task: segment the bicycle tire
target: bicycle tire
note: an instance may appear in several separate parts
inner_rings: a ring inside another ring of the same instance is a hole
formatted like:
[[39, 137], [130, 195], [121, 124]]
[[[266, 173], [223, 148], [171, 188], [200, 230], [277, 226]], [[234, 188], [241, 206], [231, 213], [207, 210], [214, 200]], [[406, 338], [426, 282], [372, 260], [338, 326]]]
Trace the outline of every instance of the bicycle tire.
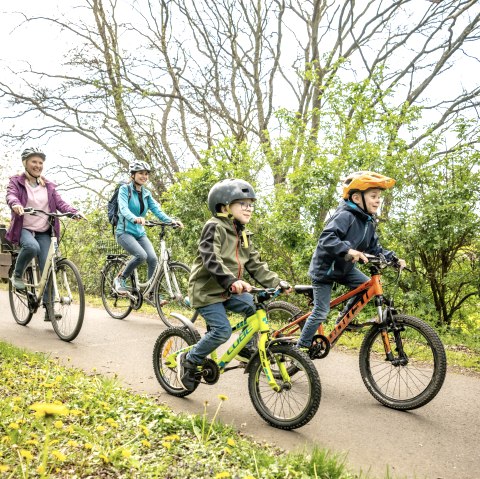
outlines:
[[[73, 262], [67, 259], [61, 259], [55, 263], [55, 272], [59, 297], [59, 302], [47, 302], [47, 309], [53, 328], [60, 339], [67, 342], [74, 340], [78, 335], [82, 327], [85, 313], [85, 296], [83, 283], [79, 271]], [[53, 282], [50, 277], [47, 284], [47, 298], [53, 298], [54, 295]]]
[[[267, 304], [267, 315], [269, 323], [273, 329], [278, 328], [285, 326], [294, 321], [294, 319], [303, 314], [302, 310], [296, 306], [290, 303], [283, 301], [273, 301]], [[300, 335], [301, 329], [304, 323], [303, 322], [299, 324], [300, 328], [292, 335]], [[288, 335], [288, 331], [287, 331], [285, 335]]]
[[[158, 313], [160, 318], [167, 327], [181, 327], [181, 322], [172, 317], [168, 316], [162, 308], [167, 305], [174, 308], [176, 312], [181, 312], [188, 317], [191, 315], [191, 308], [184, 302], [188, 294], [188, 284], [190, 273], [190, 269], [186, 264], [178, 262], [168, 262], [172, 290], [175, 296], [173, 299], [169, 294], [164, 272], [163, 270], [154, 288], [154, 298]], [[174, 286], [176, 281], [178, 289]]]
[[130, 314], [133, 309], [130, 298], [118, 294], [114, 289], [113, 282], [125, 265], [125, 261], [120, 259], [115, 259], [107, 261], [101, 273], [101, 292], [102, 302], [107, 313], [112, 317], [116, 319], [124, 319]]
[[[164, 390], [169, 394], [178, 397], [185, 397], [194, 391], [185, 390], [178, 380], [176, 367], [171, 367], [166, 364], [166, 359], [170, 352], [177, 351], [189, 345], [193, 345], [201, 339], [198, 333], [194, 336], [188, 329], [173, 327], [162, 332], [156, 340], [153, 352], [153, 366], [156, 378]], [[194, 390], [198, 387], [198, 383], [196, 383]]]
[[[305, 353], [288, 344], [275, 344], [267, 349], [267, 355], [270, 359], [272, 370], [277, 382], [282, 389], [278, 392], [274, 391], [269, 385], [262, 366], [259, 355], [252, 359], [248, 380], [249, 393], [253, 406], [261, 417], [272, 426], [280, 429], [289, 430], [298, 428], [306, 424], [313, 418], [317, 411], [321, 400], [321, 384], [319, 375], [313, 363]], [[295, 375], [290, 377], [290, 383], [282, 383], [277, 365], [279, 361], [286, 362], [287, 371], [293, 367], [296, 371]]]
[[438, 393], [442, 386], [446, 375], [447, 365], [446, 355], [442, 342], [432, 327], [419, 318], [405, 315], [395, 315], [392, 322], [398, 326], [398, 330], [394, 330], [391, 321], [387, 330], [392, 350], [396, 360], [402, 360], [395, 343], [395, 335], [400, 339], [408, 362], [404, 365], [394, 364], [385, 358], [385, 352], [381, 335], [381, 325], [376, 325], [367, 332], [361, 346], [359, 360], [360, 372], [364, 383], [367, 389], [374, 398], [387, 407], [399, 410], [411, 410], [423, 406], [432, 400]]
[[[27, 294], [19, 292], [13, 287], [12, 283], [9, 278], [9, 301], [12, 314], [15, 320], [19, 325], [26, 326], [32, 319], [34, 312], [30, 310], [28, 302]], [[24, 282], [27, 284], [33, 285], [33, 271], [30, 265], [25, 270], [23, 277]], [[33, 286], [27, 287], [26, 291], [30, 294], [36, 295], [35, 289]], [[10, 269], [9, 274], [10, 279], [13, 275], [15, 264], [13, 264]]]

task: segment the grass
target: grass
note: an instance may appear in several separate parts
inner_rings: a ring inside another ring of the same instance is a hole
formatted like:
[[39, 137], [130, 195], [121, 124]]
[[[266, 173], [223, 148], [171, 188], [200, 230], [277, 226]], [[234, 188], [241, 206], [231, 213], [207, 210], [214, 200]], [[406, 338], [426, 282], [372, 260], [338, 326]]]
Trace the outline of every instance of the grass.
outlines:
[[88, 375], [76, 369], [62, 366], [45, 355], [29, 353], [0, 341], [0, 418], [0, 478], [166, 478], [173, 479], [198, 478], [236, 478], [240, 479], [299, 478], [350, 479], [368, 476], [347, 471], [344, 458], [319, 449], [306, 453], [287, 453], [267, 444], [255, 444], [251, 438], [241, 436], [231, 427], [220, 424], [214, 420], [223, 402], [229, 398], [219, 396], [211, 421], [207, 402], [202, 415], [196, 416], [174, 413], [167, 407], [146, 396], [137, 395], [121, 387], [117, 380], [96, 375]]

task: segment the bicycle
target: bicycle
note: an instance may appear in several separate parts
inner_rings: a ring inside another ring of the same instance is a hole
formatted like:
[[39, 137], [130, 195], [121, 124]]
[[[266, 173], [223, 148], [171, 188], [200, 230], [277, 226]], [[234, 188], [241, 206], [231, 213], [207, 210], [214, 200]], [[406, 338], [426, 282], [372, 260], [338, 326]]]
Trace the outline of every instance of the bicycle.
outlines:
[[177, 228], [176, 223], [170, 223], [147, 221], [145, 227], [160, 227], [159, 237], [160, 241], [160, 251], [157, 264], [153, 276], [148, 280], [141, 283], [137, 268], [127, 280], [128, 294], [118, 294], [113, 285], [114, 280], [125, 267], [129, 259], [129, 254], [118, 252], [108, 253], [101, 274], [101, 295], [103, 304], [108, 314], [117, 319], [125, 319], [131, 311], [140, 309], [144, 301], [155, 306], [160, 317], [167, 327], [179, 325], [169, 319], [163, 310], [163, 306], [174, 303], [177, 308], [189, 308], [185, 301], [187, 293], [190, 269], [186, 264], [172, 260], [170, 251], [166, 246], [165, 236], [167, 227]]
[[[398, 270], [394, 292], [397, 288], [401, 270], [397, 261], [388, 261], [382, 256], [365, 255], [369, 258], [370, 279], [355, 289], [341, 295], [330, 302], [330, 309], [347, 302], [347, 309], [341, 312], [334, 327], [327, 334], [324, 324], [320, 324], [309, 351], [311, 359], [320, 359], [326, 357], [331, 349], [346, 331], [359, 331], [365, 328], [369, 328], [363, 339], [359, 354], [359, 364], [361, 377], [369, 393], [384, 406], [399, 410], [412, 410], [423, 406], [432, 400], [439, 392], [445, 379], [447, 362], [443, 344], [434, 329], [421, 319], [398, 313], [395, 309], [393, 299], [384, 298], [380, 278], [382, 268], [392, 267]], [[289, 323], [278, 329], [271, 335], [276, 338], [298, 334], [312, 312], [304, 314], [297, 306], [281, 301], [268, 304], [268, 313], [271, 321], [277, 322], [279, 318]], [[352, 322], [373, 298], [377, 311], [377, 317], [362, 323]], [[309, 305], [313, 304], [313, 286], [296, 285], [294, 289], [296, 293], [305, 295], [309, 301]]]
[[[198, 380], [195, 389], [201, 381], [210, 385], [216, 383], [224, 372], [242, 367], [248, 375], [248, 386], [250, 398], [255, 409], [266, 422], [275, 427], [288, 430], [298, 428], [308, 423], [313, 417], [318, 409], [321, 398], [321, 386], [319, 374], [308, 355], [296, 348], [288, 338], [271, 338], [266, 312], [265, 302], [281, 293], [281, 288], [262, 289], [254, 288], [251, 292], [255, 297], [256, 313], [233, 326], [232, 330], [238, 333], [238, 337], [220, 358], [216, 349], [198, 370]], [[180, 353], [190, 350], [194, 344], [200, 340], [200, 335], [193, 324], [198, 315], [196, 311], [191, 320], [177, 313], [172, 313], [182, 322], [183, 327], [170, 328], [162, 332], [157, 339], [153, 351], [153, 364], [156, 378], [166, 392], [177, 397], [185, 397], [193, 392], [184, 389], [177, 377], [177, 358]], [[244, 347], [259, 332], [258, 349], [246, 365], [226, 367]], [[296, 372], [294, 376], [289, 375], [288, 371], [294, 365]]]
[[[9, 281], [9, 298], [11, 310], [15, 320], [19, 325], [26, 326], [31, 320], [33, 315], [43, 302], [43, 295], [45, 291], [49, 300], [45, 306], [55, 332], [61, 340], [69, 342], [77, 337], [83, 324], [85, 308], [85, 297], [83, 284], [78, 270], [74, 263], [67, 259], [62, 257], [59, 248], [59, 242], [56, 237], [53, 226], [54, 219], [63, 217], [76, 218], [77, 214], [67, 213], [49, 213], [39, 209], [25, 208], [23, 213], [34, 215], [40, 213], [48, 216], [51, 227], [51, 241], [44, 269], [41, 275], [38, 263], [38, 258], [34, 258], [27, 267], [24, 273], [23, 278], [26, 288], [25, 290], [18, 290]], [[9, 277], [13, 276], [19, 250], [11, 250], [12, 262], [9, 273]]]

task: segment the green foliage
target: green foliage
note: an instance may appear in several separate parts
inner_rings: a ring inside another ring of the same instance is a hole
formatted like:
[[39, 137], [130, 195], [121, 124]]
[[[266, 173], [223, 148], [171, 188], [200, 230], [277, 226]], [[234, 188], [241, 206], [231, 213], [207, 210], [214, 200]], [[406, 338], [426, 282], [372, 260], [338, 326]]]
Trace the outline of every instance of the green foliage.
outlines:
[[[311, 477], [345, 479], [360, 477], [348, 471], [343, 460], [325, 451], [316, 449], [310, 454], [289, 454], [265, 444], [259, 445], [252, 443], [252, 439], [240, 436], [232, 428], [214, 421], [206, 422], [207, 404], [203, 419], [196, 416], [176, 415], [168, 408], [159, 404], [152, 398], [136, 395], [121, 388], [117, 380], [99, 376], [93, 371], [90, 376], [74, 369], [64, 367], [40, 354], [31, 354], [0, 342], [0, 413], [2, 420], [0, 427], [0, 476], [38, 478], [93, 477], [140, 478], [161, 478], [182, 479], [190, 477], [201, 479], [238, 477], [244, 479], [304, 478]], [[203, 426], [207, 433], [197, 438], [196, 425]], [[227, 397], [221, 396], [219, 401], [226, 401]]]

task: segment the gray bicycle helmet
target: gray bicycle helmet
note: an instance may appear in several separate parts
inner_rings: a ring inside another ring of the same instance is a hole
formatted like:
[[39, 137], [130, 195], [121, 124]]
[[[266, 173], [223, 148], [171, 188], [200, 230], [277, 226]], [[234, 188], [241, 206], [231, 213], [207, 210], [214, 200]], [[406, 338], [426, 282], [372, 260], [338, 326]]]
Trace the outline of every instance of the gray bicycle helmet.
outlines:
[[246, 181], [238, 179], [226, 179], [216, 183], [210, 190], [208, 197], [208, 206], [213, 215], [216, 216], [218, 212], [217, 207], [220, 205], [228, 205], [236, 200], [245, 199], [251, 199], [255, 200], [256, 198], [255, 192], [252, 186]]
[[129, 168], [130, 173], [132, 173], [140, 171], [145, 171], [150, 172], [151, 170], [151, 166], [146, 162], [137, 160], [130, 163]]
[[28, 159], [29, 157], [34, 156], [38, 156], [42, 158], [43, 160], [47, 159], [45, 154], [40, 148], [36, 147], [30, 147], [32, 148], [27, 148], [22, 151], [21, 156], [22, 162]]

